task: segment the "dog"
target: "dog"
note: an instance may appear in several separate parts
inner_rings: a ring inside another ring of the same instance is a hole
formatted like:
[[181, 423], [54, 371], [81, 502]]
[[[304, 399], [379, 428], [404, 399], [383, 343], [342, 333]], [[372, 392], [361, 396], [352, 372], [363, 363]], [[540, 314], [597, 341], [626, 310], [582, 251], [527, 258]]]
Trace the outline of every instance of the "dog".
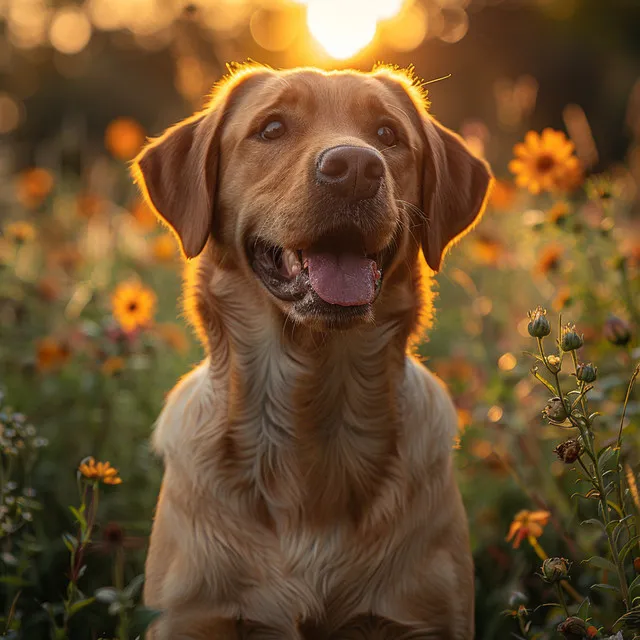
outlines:
[[446, 389], [411, 353], [411, 346], [430, 322], [432, 272], [437, 272], [447, 248], [479, 220], [492, 179], [488, 165], [469, 151], [460, 137], [437, 122], [428, 112], [425, 91], [409, 72], [384, 66], [367, 73], [306, 68], [281, 71], [255, 65], [238, 68], [218, 84], [207, 107], [148, 143], [133, 163], [134, 176], [150, 206], [174, 232], [187, 259], [186, 308], [207, 351], [207, 358], [171, 390], [154, 430], [153, 445], [166, 464], [146, 564], [145, 604], [163, 611], [149, 633], [154, 640], [426, 638], [469, 640], [474, 634], [474, 579], [466, 516], [453, 474], [451, 453], [458, 417]]

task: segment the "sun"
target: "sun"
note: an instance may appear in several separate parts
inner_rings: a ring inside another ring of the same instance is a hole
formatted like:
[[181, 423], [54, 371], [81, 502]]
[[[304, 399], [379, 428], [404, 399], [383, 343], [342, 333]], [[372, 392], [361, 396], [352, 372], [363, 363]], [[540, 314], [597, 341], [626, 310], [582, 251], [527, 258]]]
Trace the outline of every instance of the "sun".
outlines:
[[392, 18], [399, 13], [405, 0], [306, 0], [307, 8], [307, 23], [310, 33], [323, 47], [330, 56], [337, 59], [347, 59], [352, 57], [369, 44], [375, 37], [378, 22]]

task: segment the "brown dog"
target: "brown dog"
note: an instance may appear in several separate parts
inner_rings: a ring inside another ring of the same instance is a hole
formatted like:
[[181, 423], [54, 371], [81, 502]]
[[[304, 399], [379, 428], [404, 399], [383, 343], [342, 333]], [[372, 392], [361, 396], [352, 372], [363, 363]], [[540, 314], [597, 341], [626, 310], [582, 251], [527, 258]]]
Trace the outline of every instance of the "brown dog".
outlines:
[[147, 561], [146, 604], [166, 611], [150, 633], [155, 640], [266, 638], [428, 638], [467, 640], [473, 637], [473, 572], [465, 513], [452, 473], [451, 450], [457, 415], [444, 387], [406, 351], [412, 337], [423, 328], [431, 311], [428, 277], [421, 268], [420, 249], [435, 272], [447, 247], [479, 218], [491, 180], [487, 165], [470, 154], [461, 139], [428, 116], [423, 94], [405, 73], [381, 67], [368, 74], [349, 71], [327, 73], [312, 69], [281, 71], [246, 66], [218, 86], [208, 107], [151, 142], [137, 159], [134, 172], [149, 202], [175, 232], [189, 262], [188, 307], [209, 356], [173, 389], [155, 429], [154, 444], [167, 465]]

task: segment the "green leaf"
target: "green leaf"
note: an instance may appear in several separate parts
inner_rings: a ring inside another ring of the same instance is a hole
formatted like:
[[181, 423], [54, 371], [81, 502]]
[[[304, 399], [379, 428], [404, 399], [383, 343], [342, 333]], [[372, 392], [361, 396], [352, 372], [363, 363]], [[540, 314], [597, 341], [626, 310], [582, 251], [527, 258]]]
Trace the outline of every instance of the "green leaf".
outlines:
[[95, 597], [96, 601], [105, 604], [110, 604], [119, 600], [120, 595], [117, 589], [110, 587], [105, 587], [95, 590]]
[[95, 602], [95, 597], [91, 597], [75, 602], [69, 609], [69, 614], [68, 612], [69, 617], [73, 616], [79, 611], [85, 608]]
[[134, 634], [137, 633], [144, 634], [153, 621], [154, 621], [164, 612], [143, 606], [139, 606], [134, 611], [132, 619], [132, 628]]
[[76, 520], [80, 525], [83, 531], [87, 526], [87, 521], [83, 514], [84, 510], [83, 507], [79, 510], [72, 506], [70, 506], [69, 509], [74, 516]]
[[619, 556], [621, 562], [623, 562], [626, 556], [631, 550], [635, 545], [637, 545], [640, 540], [640, 535], [636, 535], [629, 540], [627, 542], [620, 551]]
[[619, 588], [609, 584], [598, 583], [591, 586], [590, 588], [614, 593], [620, 598], [621, 595]]
[[606, 533], [605, 528], [605, 526], [601, 520], [595, 518], [591, 518], [583, 521], [579, 524], [584, 525], [593, 525], [598, 527], [603, 532], [601, 533]]
[[579, 607], [576, 613], [576, 616], [584, 620], [587, 620], [591, 603], [590, 604], [590, 600], [587, 596], [582, 602]]
[[21, 587], [30, 586], [32, 583], [25, 579], [19, 576], [13, 576], [10, 575], [6, 576], [0, 576], [0, 584], [4, 584]]
[[64, 544], [71, 553], [76, 550], [78, 546], [78, 540], [72, 535], [68, 533], [64, 533], [62, 536]]
[[629, 586], [629, 596], [632, 602], [634, 598], [640, 597], [640, 575], [637, 575]]
[[611, 447], [604, 447], [597, 455], [598, 464], [598, 468], [601, 472], [605, 467], [606, 465], [611, 459], [615, 454], [615, 450]]
[[616, 567], [612, 562], [607, 559], [598, 556], [594, 556], [583, 562], [587, 563], [591, 566], [602, 570], [610, 572], [614, 575], [617, 575], [617, 571]]
[[128, 600], [137, 596], [143, 584], [145, 579], [144, 574], [140, 574], [132, 579], [131, 581], [124, 590], [124, 594]]

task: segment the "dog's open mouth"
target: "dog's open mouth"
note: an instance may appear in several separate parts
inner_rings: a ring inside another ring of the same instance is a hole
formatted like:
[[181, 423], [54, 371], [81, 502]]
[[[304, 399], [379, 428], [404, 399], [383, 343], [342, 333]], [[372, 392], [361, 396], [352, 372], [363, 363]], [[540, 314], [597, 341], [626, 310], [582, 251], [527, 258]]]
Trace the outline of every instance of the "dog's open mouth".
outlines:
[[326, 236], [305, 249], [294, 249], [270, 244], [261, 239], [252, 239], [246, 247], [249, 261], [254, 271], [269, 291], [283, 301], [295, 302], [305, 300], [306, 305], [313, 302], [322, 306], [330, 305], [338, 311], [340, 307], [356, 308], [365, 307], [373, 303], [381, 288], [384, 269], [392, 255], [390, 247], [374, 254], [366, 254], [364, 243], [357, 235], [340, 233]]

